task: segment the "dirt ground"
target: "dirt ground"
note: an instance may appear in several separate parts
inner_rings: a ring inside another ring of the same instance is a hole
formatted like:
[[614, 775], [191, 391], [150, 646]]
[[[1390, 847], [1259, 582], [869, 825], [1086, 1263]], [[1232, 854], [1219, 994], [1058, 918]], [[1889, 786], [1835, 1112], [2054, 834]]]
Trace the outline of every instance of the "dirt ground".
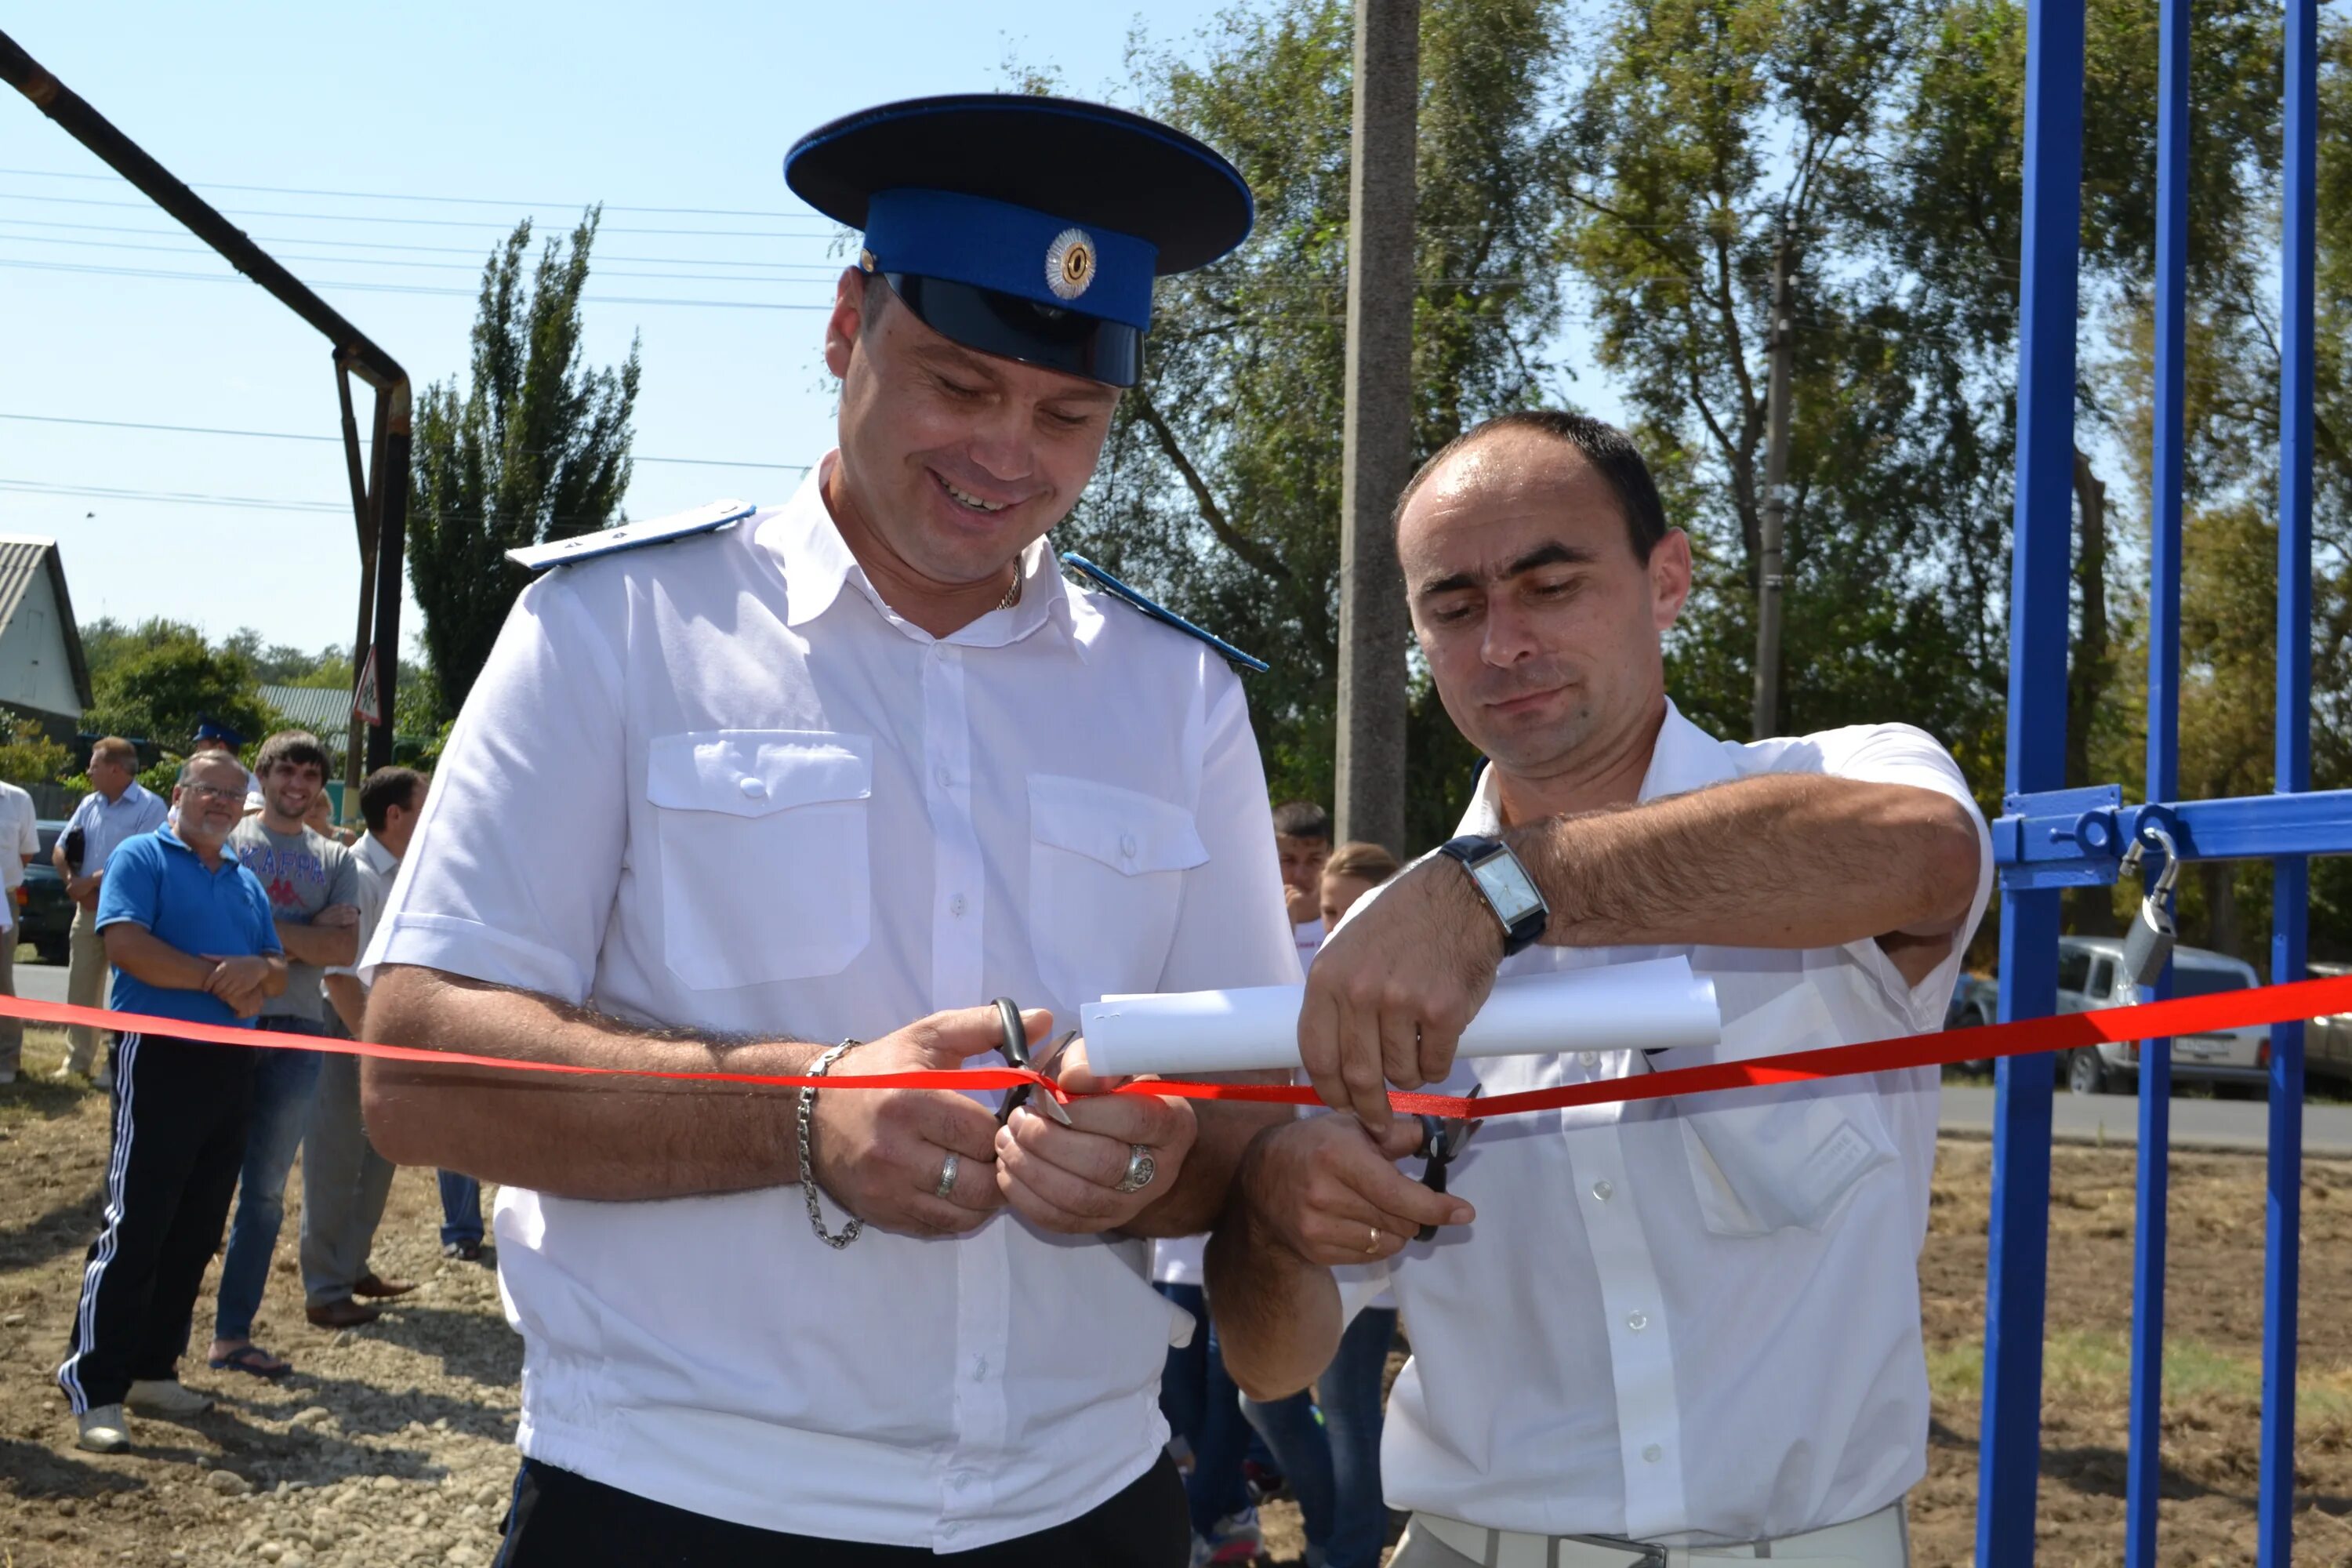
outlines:
[[[375, 1325], [335, 1334], [305, 1324], [293, 1254], [299, 1178], [256, 1337], [297, 1363], [297, 1373], [276, 1385], [184, 1363], [187, 1382], [220, 1399], [215, 1411], [181, 1426], [138, 1421], [130, 1455], [82, 1455], [50, 1374], [61, 1352], [86, 1246], [97, 1228], [105, 1145], [104, 1095], [23, 1080], [0, 1091], [0, 1568], [114, 1563], [274, 1564], [278, 1568], [488, 1563], [510, 1479], [520, 1346], [500, 1318], [491, 1272], [438, 1258], [437, 1200], [429, 1172], [402, 1172], [377, 1246], [378, 1268], [425, 1282]], [[2263, 1226], [2262, 1164], [2249, 1157], [2185, 1155], [2174, 1159], [2161, 1562], [2168, 1565], [2250, 1564], [2253, 1558]], [[2052, 1568], [2115, 1563], [2121, 1553], [2133, 1172], [2131, 1152], [2063, 1148], [2056, 1153], [2039, 1562]], [[1935, 1405], [1929, 1477], [1911, 1500], [1915, 1552], [1921, 1568], [1971, 1563], [1990, 1145], [1955, 1141], [1941, 1151], [1923, 1281]], [[2352, 1299], [2352, 1165], [2313, 1162], [2305, 1183], [2296, 1563], [2352, 1564], [2352, 1324], [2337, 1305]], [[1297, 1512], [1279, 1501], [1266, 1510], [1269, 1565], [1298, 1561]], [[38, 1030], [26, 1042], [29, 1065], [54, 1067], [60, 1041]]]

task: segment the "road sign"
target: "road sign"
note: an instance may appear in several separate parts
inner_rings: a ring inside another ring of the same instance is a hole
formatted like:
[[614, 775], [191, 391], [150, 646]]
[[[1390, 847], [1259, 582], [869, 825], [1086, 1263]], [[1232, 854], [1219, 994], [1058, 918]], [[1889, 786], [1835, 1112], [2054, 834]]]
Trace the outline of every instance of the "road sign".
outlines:
[[383, 724], [377, 672], [376, 648], [371, 644], [354, 688], [352, 700], [353, 710], [361, 720], [372, 728]]

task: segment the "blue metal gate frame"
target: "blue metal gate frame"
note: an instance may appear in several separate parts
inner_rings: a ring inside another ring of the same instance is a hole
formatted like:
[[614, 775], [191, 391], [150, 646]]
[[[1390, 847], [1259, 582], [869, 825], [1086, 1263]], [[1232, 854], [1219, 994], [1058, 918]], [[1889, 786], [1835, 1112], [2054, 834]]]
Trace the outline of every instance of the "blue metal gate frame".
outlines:
[[[2054, 1012], [2061, 889], [2116, 881], [2122, 856], [2149, 825], [2164, 826], [2187, 859], [2269, 858], [2275, 863], [2273, 980], [2305, 978], [2308, 855], [2352, 853], [2352, 792], [2309, 792], [2312, 456], [2317, 0], [2285, 0], [2283, 187], [2275, 792], [2268, 796], [2203, 802], [2178, 801], [2189, 97], [2189, 0], [2161, 0], [2152, 526], [2147, 805], [2125, 806], [2119, 787], [2063, 788], [2070, 570], [2084, 35], [2084, 0], [2028, 0], [2018, 430], [2005, 812], [1994, 830], [2002, 873], [2000, 1010], [2004, 1021]], [[2006, 1058], [1998, 1066], [1976, 1559], [1979, 1568], [2012, 1568], [2032, 1562], [2039, 1453], [2054, 1060]], [[2263, 1568], [2288, 1568], [2292, 1530], [2304, 1059], [2301, 1024], [2274, 1026], [2271, 1034], [2258, 1560]], [[2152, 1568], [2157, 1556], [2170, 1042], [2142, 1045], [2125, 1560], [2133, 1568]], [[2169, 994], [2169, 966], [2143, 999]]]

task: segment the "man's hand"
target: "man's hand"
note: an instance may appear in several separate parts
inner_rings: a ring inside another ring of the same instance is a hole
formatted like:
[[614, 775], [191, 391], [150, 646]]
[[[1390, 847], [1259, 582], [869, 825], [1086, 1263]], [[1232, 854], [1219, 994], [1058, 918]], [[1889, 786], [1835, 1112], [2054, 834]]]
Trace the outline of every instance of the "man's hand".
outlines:
[[1326, 1267], [1377, 1261], [1393, 1256], [1426, 1225], [1465, 1225], [1475, 1218], [1472, 1206], [1461, 1198], [1433, 1192], [1398, 1169], [1394, 1162], [1411, 1155], [1421, 1141], [1418, 1122], [1402, 1120], [1376, 1137], [1349, 1117], [1314, 1115], [1257, 1134], [1244, 1158], [1239, 1181], [1250, 1224], [1307, 1264]]
[[[1086, 1236], [1121, 1228], [1173, 1188], [1198, 1129], [1191, 1102], [1173, 1097], [1108, 1094], [1122, 1080], [1099, 1079], [1088, 1070], [1082, 1040], [1072, 1044], [1056, 1076], [1058, 1084], [1070, 1094], [1092, 1096], [1068, 1104], [1068, 1127], [1027, 1105], [1017, 1110], [995, 1138], [998, 1187], [1015, 1212], [1045, 1230]], [[1137, 1145], [1149, 1150], [1155, 1166], [1150, 1181], [1131, 1193], [1119, 1192]]]
[[[855, 1217], [886, 1229], [929, 1237], [974, 1230], [1003, 1204], [994, 1169], [995, 1118], [981, 1102], [955, 1091], [908, 1090], [819, 1091], [811, 1138], [814, 1173], [824, 1192]], [[996, 1050], [1002, 1040], [1000, 1015], [993, 1005], [936, 1014], [845, 1054], [828, 1071], [838, 1079], [911, 1071], [960, 1069], [968, 1058]], [[1044, 1039], [1052, 1015], [1035, 1010], [1023, 1016], [1031, 1044]], [[947, 1197], [936, 1196], [937, 1184], [950, 1152], [959, 1157], [959, 1172]]]
[[86, 875], [70, 876], [67, 881], [66, 889], [68, 900], [87, 910], [95, 910], [102, 872]]
[[1336, 1110], [1349, 1111], [1376, 1133], [1391, 1125], [1387, 1086], [1411, 1090], [1444, 1079], [1450, 1071], [1461, 1032], [1484, 1003], [1492, 986], [1504, 948], [1500, 927], [1459, 864], [1436, 857], [1407, 871], [1360, 908], [1322, 947], [1308, 973], [1299, 1024], [1300, 1058], [1319, 1097]]
[[258, 955], [213, 959], [215, 966], [204, 988], [229, 1006], [240, 1017], [256, 1017], [267, 999], [270, 968], [268, 960]]

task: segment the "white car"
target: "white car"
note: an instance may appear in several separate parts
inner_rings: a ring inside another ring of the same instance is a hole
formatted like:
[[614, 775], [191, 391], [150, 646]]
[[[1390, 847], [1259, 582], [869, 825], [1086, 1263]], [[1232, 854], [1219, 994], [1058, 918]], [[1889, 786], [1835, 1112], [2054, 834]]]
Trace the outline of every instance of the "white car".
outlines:
[[[2176, 1081], [2261, 1086], [2268, 1084], [2268, 1026], [2250, 1026], [2174, 1038], [2172, 1045], [2172, 1074]], [[2074, 1013], [2137, 1004], [2137, 988], [2121, 971], [2122, 939], [2087, 936], [2061, 938], [2058, 984], [2059, 1012]], [[2138, 1042], [2113, 1042], [2068, 1053], [2064, 1068], [2069, 1089], [2081, 1094], [2132, 1091], [2140, 1068]], [[2262, 983], [2251, 964], [2220, 952], [2183, 946], [2173, 954], [2173, 995], [2193, 996], [2254, 987]]]

